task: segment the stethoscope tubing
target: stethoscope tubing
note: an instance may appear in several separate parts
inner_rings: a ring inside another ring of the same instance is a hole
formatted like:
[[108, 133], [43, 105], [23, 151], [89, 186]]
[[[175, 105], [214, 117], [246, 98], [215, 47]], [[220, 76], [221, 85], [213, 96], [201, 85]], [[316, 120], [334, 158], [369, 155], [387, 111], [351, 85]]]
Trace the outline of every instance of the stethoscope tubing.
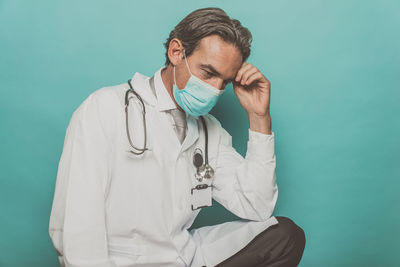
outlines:
[[[147, 142], [146, 121], [145, 116], [146, 112], [144, 103], [142, 99], [138, 93], [134, 90], [131, 84], [131, 78], [130, 80], [129, 78], [128, 83], [130, 87], [126, 92], [125, 95], [125, 105], [126, 131], [129, 142], [132, 147], [141, 152], [137, 152], [130, 150], [128, 151], [136, 155], [140, 155], [143, 154], [146, 150], [150, 150], [146, 147]], [[142, 115], [144, 131], [144, 146], [143, 148], [139, 148], [133, 145], [129, 131], [129, 120], [128, 115], [129, 97], [129, 92], [131, 92], [138, 98], [141, 103], [143, 109], [142, 110]]]
[[[132, 148], [136, 149], [137, 150], [141, 152], [137, 152], [130, 150], [128, 151], [136, 155], [140, 155], [143, 154], [146, 150], [150, 150], [146, 146], [147, 143], [146, 120], [145, 116], [146, 112], [144, 103], [142, 99], [138, 93], [134, 90], [131, 84], [131, 78], [130, 80], [129, 78], [128, 83], [130, 87], [126, 92], [125, 95], [125, 105], [126, 131], [129, 142]], [[128, 113], [129, 99], [129, 94], [130, 92], [134, 94], [139, 100], [140, 101], [143, 108], [142, 112], [144, 131], [144, 146], [143, 148], [139, 148], [133, 145], [129, 131]], [[201, 121], [204, 128], [205, 136], [205, 165], [208, 165], [208, 131], [207, 126], [205, 120], [203, 116], [200, 116]]]

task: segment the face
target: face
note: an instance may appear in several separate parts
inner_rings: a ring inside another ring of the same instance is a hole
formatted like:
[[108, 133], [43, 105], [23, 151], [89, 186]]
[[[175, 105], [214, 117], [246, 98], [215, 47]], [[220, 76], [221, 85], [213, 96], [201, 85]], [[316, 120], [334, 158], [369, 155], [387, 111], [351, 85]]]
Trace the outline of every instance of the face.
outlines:
[[[190, 56], [186, 57], [191, 73], [207, 83], [220, 90], [225, 89], [226, 85], [233, 81], [242, 64], [242, 57], [240, 51], [234, 46], [226, 42], [217, 35], [212, 35], [204, 38], [199, 42], [199, 44]], [[179, 89], [184, 88], [187, 82], [190, 77], [190, 73], [186, 65], [183, 53], [183, 46], [179, 47], [180, 41], [177, 41], [175, 48], [178, 56], [175, 60], [176, 82]], [[173, 64], [175, 63], [170, 59]]]

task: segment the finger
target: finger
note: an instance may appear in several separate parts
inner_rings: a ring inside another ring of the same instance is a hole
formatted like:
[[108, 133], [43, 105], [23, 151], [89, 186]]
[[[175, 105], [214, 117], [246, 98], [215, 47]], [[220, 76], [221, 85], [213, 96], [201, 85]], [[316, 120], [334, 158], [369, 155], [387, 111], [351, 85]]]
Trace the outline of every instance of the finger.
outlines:
[[253, 67], [245, 72], [242, 77], [241, 83], [242, 85], [246, 84], [247, 81], [250, 76], [257, 72], [259, 72], [257, 68], [254, 65]]
[[252, 67], [252, 65], [248, 63], [244, 63], [240, 69], [239, 70], [236, 76], [236, 79], [235, 80], [240, 83], [241, 80], [243, 75], [248, 69]]
[[245, 85], [249, 85], [250, 84], [254, 81], [262, 78], [262, 76], [261, 71], [260, 73], [259, 71], [254, 73], [249, 77], [248, 78], [245, 84]]
[[237, 73], [235, 80], [235, 81], [240, 82], [241, 79], [244, 72], [248, 69], [252, 67], [252, 65], [247, 63], [243, 63], [242, 67], [241, 67]]

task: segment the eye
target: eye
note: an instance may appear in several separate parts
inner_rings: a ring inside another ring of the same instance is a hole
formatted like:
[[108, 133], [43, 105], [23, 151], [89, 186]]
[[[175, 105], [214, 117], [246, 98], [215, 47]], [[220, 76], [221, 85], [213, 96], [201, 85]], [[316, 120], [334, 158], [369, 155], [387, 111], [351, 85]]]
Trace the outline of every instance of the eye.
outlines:
[[206, 74], [207, 77], [213, 77], [214, 75], [214, 74], [208, 71], [204, 70]]

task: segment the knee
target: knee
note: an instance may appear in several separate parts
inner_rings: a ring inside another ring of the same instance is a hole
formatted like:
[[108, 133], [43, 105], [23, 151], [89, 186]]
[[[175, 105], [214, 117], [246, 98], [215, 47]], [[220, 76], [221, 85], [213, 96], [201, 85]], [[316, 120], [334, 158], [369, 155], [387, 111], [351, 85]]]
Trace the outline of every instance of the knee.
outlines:
[[287, 217], [280, 216], [276, 216], [277, 221], [278, 219], [279, 230], [280, 234], [285, 238], [291, 240], [296, 244], [303, 247], [304, 249], [306, 239], [304, 230], [294, 222], [294, 221]]

